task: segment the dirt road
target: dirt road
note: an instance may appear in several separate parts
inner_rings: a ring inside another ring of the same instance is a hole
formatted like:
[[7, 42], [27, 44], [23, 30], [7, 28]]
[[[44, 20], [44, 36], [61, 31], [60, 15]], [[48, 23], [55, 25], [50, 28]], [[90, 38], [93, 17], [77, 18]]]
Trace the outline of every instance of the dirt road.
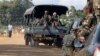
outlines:
[[0, 37], [0, 56], [62, 56], [62, 52], [61, 49], [56, 48], [47, 46], [39, 46], [38, 48], [34, 47], [26, 46], [24, 44], [24, 39], [22, 34], [15, 34], [11, 37], [13, 38], [4, 37]]

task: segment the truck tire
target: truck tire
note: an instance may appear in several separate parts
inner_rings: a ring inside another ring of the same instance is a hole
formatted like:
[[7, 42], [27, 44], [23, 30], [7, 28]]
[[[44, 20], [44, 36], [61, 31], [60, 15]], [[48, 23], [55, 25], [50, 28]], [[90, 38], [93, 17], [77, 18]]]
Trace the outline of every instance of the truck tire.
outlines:
[[33, 39], [35, 37], [31, 35], [30, 46], [33, 47], [38, 47], [38, 41], [37, 41]]
[[34, 46], [36, 47], [40, 46], [39, 45], [38, 41], [34, 41]]
[[25, 45], [29, 45], [29, 41], [28, 36], [26, 33], [24, 37], [25, 41]]
[[32, 37], [31, 35], [31, 39], [30, 43], [31, 47], [32, 47], [36, 46], [34, 44], [35, 42], [33, 38]]

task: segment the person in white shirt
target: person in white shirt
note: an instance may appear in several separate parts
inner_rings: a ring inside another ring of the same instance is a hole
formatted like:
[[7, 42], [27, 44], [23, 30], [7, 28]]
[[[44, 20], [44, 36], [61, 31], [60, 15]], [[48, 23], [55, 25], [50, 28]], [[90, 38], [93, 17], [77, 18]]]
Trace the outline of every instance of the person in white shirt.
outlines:
[[12, 35], [13, 26], [10, 24], [8, 26], [8, 36], [11, 37]]

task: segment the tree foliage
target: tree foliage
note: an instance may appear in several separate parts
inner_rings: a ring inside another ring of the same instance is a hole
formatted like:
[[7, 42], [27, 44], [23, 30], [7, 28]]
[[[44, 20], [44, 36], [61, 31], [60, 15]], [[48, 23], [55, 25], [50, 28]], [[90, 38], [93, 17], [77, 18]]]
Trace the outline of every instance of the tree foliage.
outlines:
[[4, 1], [0, 2], [0, 24], [7, 25], [9, 23], [16, 25], [21, 24], [23, 24], [23, 15], [26, 9], [33, 5], [32, 3], [27, 0], [16, 0], [10, 1], [2, 0]]
[[69, 26], [72, 22], [73, 20], [77, 18], [78, 19], [82, 19], [85, 15], [82, 10], [76, 10], [74, 6], [70, 6], [72, 7], [66, 12], [66, 15], [62, 15], [61, 14], [60, 19], [62, 23], [63, 24], [67, 26]]

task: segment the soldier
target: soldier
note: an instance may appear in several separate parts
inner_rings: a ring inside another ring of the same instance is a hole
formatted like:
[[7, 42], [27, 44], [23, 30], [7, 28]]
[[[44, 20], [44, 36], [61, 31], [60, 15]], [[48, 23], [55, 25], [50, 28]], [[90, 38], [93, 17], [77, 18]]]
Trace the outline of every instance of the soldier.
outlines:
[[50, 25], [50, 21], [48, 13], [48, 11], [45, 11], [44, 14], [43, 19], [44, 17], [45, 23], [45, 28], [43, 30], [47, 29], [50, 35], [51, 34], [52, 34], [49, 27]]
[[53, 21], [52, 25], [55, 26], [59, 25], [60, 22], [58, 21], [60, 21], [59, 18], [59, 17], [55, 11], [52, 16], [52, 21]]
[[43, 15], [44, 21], [45, 19], [48, 23], [48, 18], [49, 20], [48, 15], [48, 11], [46, 9], [44, 12], [44, 17]]
[[73, 47], [73, 42], [76, 37], [75, 36], [74, 31], [75, 30], [71, 31], [71, 34], [65, 35], [63, 39], [63, 45], [62, 49], [63, 49], [64, 56], [73, 56], [74, 46]]
[[83, 22], [87, 22], [87, 27], [88, 25], [90, 29], [92, 26], [92, 25], [96, 25], [97, 23], [97, 19], [95, 15], [91, 13], [92, 14], [88, 14], [86, 19], [87, 20]]
[[[57, 28], [58, 32], [60, 32], [62, 34], [65, 32], [63, 30], [58, 28], [57, 26], [61, 25], [60, 24], [59, 16], [58, 16], [56, 12], [54, 12], [52, 16], [52, 25], [56, 30]], [[59, 35], [56, 39], [55, 45], [59, 48], [62, 47], [62, 37], [60, 36]]]

